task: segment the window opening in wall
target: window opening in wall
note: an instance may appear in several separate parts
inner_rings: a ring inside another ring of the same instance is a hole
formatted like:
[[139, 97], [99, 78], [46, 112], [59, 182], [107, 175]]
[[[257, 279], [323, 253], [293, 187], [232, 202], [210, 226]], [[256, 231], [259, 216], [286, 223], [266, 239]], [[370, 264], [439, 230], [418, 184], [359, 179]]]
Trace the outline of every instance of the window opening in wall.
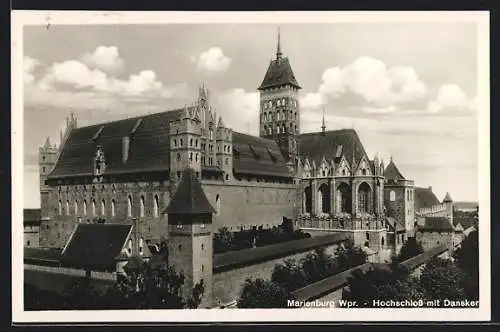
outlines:
[[202, 263], [201, 270], [203, 273], [204, 271], [204, 265]]
[[128, 217], [132, 217], [132, 197], [129, 195], [127, 199], [127, 215]]
[[140, 217], [144, 217], [145, 213], [145, 200], [144, 196], [141, 196], [140, 201]]
[[113, 199], [111, 203], [111, 214], [114, 218], [115, 214], [115, 200]]
[[216, 215], [219, 216], [220, 216], [220, 212], [221, 208], [220, 197], [218, 193], [216, 196]]
[[178, 250], [181, 251], [182, 250], [182, 246], [180, 243], [178, 246]]
[[390, 192], [390, 201], [395, 201], [396, 197], [395, 199], [395, 193], [392, 189]]
[[158, 217], [159, 215], [159, 199], [157, 195], [155, 195], [154, 198], [154, 217]]
[[30, 241], [28, 239], [27, 244], [28, 248], [30, 245]]

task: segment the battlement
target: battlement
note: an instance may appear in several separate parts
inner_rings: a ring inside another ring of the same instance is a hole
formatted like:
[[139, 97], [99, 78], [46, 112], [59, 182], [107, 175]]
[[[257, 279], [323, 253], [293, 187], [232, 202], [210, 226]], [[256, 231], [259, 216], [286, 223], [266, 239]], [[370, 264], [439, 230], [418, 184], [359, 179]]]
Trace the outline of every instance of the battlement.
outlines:
[[446, 203], [441, 203], [441, 204], [430, 206], [432, 207], [418, 209], [416, 212], [416, 215], [419, 216], [423, 217], [428, 216], [446, 216], [443, 214], [447, 213], [447, 209], [449, 209], [448, 204]]

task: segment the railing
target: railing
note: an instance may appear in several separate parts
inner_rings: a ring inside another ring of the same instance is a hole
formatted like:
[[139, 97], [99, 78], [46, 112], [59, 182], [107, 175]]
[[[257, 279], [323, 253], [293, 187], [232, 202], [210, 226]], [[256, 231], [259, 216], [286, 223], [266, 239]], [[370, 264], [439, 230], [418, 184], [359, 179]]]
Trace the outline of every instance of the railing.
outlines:
[[385, 225], [383, 220], [372, 215], [366, 215], [354, 217], [354, 218], [350, 215], [346, 214], [333, 216], [325, 214], [317, 216], [313, 216], [306, 214], [298, 217], [296, 221], [296, 226], [299, 228], [307, 228], [330, 229], [350, 230], [354, 229], [359, 230], [371, 230], [383, 228]]

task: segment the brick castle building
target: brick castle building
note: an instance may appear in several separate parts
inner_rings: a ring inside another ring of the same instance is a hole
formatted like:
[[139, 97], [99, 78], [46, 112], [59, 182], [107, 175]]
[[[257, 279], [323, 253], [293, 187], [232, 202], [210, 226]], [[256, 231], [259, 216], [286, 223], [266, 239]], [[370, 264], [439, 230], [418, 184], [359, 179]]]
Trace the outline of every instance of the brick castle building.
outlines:
[[129, 223], [136, 217], [143, 237], [153, 242], [169, 238], [169, 219], [164, 212], [178, 188], [185, 170], [191, 169], [214, 210], [212, 225], [214, 231], [224, 226], [234, 231], [261, 225], [265, 228], [281, 223], [283, 217], [294, 219], [295, 226], [308, 230], [351, 233], [358, 245], [368, 246], [374, 250], [391, 249], [398, 242], [395, 236], [412, 236], [415, 221], [414, 182], [403, 177], [392, 160], [386, 167], [378, 155], [370, 159], [354, 129], [327, 131], [323, 120], [322, 130], [314, 133], [301, 133], [299, 94], [301, 88], [294, 74], [289, 59], [283, 56], [278, 36], [277, 50], [258, 89], [260, 93], [259, 137], [234, 131], [226, 126], [222, 117], [217, 117], [207, 89], [200, 85], [196, 102], [179, 109], [78, 128], [76, 116], [70, 114], [59, 146], [53, 145], [48, 138], [39, 151], [41, 207], [40, 247], [63, 247], [77, 224], [99, 218], [111, 223]]

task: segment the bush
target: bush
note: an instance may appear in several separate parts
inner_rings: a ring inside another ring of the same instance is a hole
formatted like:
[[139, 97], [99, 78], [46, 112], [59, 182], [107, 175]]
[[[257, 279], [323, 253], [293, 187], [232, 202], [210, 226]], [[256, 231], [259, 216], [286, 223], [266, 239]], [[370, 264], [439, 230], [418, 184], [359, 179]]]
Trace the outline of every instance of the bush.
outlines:
[[248, 279], [244, 283], [241, 295], [237, 302], [238, 308], [286, 308], [288, 299], [292, 299], [285, 289], [277, 284], [267, 280], [259, 279], [254, 280]]
[[403, 245], [400, 252], [398, 256], [396, 256], [393, 260], [397, 262], [402, 262], [413, 257], [418, 255], [424, 252], [422, 245], [418, 242], [417, 242], [415, 237], [411, 237], [407, 239], [407, 240]]

